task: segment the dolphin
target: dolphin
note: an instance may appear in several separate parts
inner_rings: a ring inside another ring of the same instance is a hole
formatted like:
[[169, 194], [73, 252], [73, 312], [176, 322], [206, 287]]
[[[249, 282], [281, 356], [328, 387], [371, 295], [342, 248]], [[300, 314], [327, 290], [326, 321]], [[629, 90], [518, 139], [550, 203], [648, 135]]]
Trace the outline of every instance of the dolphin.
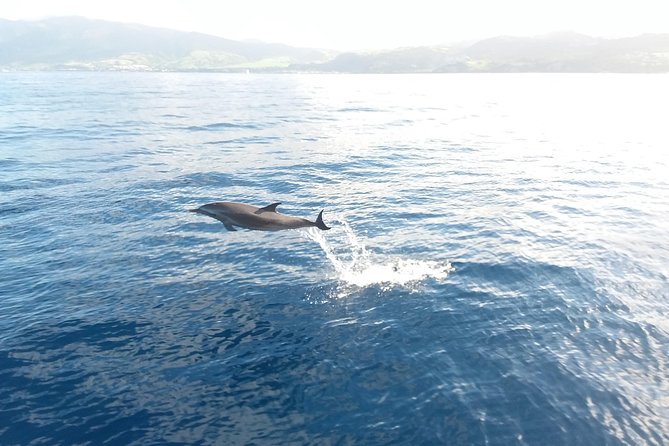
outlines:
[[209, 216], [222, 222], [228, 231], [236, 231], [235, 227], [265, 231], [274, 231], [307, 227], [316, 227], [322, 230], [329, 230], [330, 228], [325, 225], [322, 218], [323, 210], [321, 210], [315, 222], [302, 218], [289, 216], [277, 213], [276, 208], [282, 203], [273, 203], [261, 208], [247, 204], [230, 202], [213, 202], [189, 211]]

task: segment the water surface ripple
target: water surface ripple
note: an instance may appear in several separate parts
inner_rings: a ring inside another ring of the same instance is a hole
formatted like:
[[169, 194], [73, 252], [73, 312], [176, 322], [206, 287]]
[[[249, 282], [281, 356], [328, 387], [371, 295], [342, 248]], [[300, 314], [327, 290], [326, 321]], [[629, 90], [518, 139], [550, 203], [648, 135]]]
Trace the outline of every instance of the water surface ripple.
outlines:
[[[380, 76], [87, 73], [0, 73], [0, 445], [130, 444], [329, 444], [660, 445], [669, 443], [669, 187], [666, 124], [666, 75], [414, 75]], [[264, 205], [280, 200], [282, 212], [313, 218], [322, 207], [332, 231], [226, 232], [218, 222], [187, 212], [188, 208], [219, 199]]]

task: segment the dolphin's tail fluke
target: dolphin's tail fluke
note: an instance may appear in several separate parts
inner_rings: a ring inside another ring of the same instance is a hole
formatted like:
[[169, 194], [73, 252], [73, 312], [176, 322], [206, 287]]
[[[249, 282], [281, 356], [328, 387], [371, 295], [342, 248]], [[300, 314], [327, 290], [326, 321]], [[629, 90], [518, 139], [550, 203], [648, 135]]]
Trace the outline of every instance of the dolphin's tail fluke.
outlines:
[[322, 218], [323, 210], [321, 210], [320, 213], [319, 213], [315, 223], [318, 228], [322, 230], [327, 230], [331, 229], [331, 228], [325, 225]]

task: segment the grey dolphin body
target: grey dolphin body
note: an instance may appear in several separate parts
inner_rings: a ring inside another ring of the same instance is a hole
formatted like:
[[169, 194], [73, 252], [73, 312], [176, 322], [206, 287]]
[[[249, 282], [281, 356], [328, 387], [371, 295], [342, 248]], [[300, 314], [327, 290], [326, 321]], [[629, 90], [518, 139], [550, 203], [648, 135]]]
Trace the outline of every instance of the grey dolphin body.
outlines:
[[236, 231], [235, 227], [239, 227], [253, 230], [270, 231], [274, 231], [307, 227], [316, 227], [322, 230], [331, 229], [325, 225], [322, 218], [323, 211], [320, 212], [315, 222], [302, 218], [283, 215], [276, 212], [276, 207], [281, 203], [274, 203], [261, 208], [243, 203], [223, 202], [216, 202], [203, 205], [196, 209], [191, 209], [191, 211], [212, 217], [222, 222], [228, 231]]

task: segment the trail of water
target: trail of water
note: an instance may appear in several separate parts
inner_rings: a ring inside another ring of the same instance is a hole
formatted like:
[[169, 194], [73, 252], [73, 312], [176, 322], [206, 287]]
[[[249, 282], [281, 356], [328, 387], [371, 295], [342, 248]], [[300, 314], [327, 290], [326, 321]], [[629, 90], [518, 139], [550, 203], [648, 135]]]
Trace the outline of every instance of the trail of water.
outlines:
[[330, 220], [338, 223], [336, 227], [327, 233], [311, 228], [304, 233], [312, 240], [319, 244], [326, 257], [330, 261], [336, 272], [338, 280], [348, 285], [363, 287], [379, 284], [392, 285], [406, 285], [430, 278], [440, 280], [446, 278], [454, 269], [449, 261], [444, 262], [388, 257], [370, 252], [363, 243], [356, 235], [348, 223], [339, 217], [330, 217]]

